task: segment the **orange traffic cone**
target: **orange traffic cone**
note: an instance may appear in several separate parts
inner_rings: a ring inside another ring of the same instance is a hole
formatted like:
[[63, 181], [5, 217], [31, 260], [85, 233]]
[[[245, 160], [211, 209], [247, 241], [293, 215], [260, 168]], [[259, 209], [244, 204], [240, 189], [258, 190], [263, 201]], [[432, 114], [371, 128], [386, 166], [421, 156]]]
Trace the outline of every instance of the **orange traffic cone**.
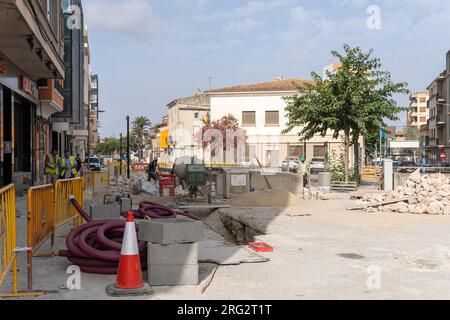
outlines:
[[147, 295], [152, 293], [152, 290], [149, 285], [144, 282], [142, 275], [141, 265], [136, 231], [133, 213], [130, 211], [127, 216], [123, 241], [117, 276], [117, 282], [108, 286], [106, 289], [108, 295], [115, 296], [128, 296]]

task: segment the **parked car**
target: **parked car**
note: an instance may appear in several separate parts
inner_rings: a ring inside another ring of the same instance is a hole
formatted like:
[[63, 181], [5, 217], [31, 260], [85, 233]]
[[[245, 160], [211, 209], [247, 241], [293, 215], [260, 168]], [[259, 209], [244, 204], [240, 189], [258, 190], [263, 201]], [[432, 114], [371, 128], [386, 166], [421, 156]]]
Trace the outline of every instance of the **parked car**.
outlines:
[[288, 158], [282, 162], [282, 171], [285, 172], [289, 172], [298, 173], [299, 163], [298, 159]]
[[325, 158], [323, 157], [314, 157], [310, 162], [309, 166], [310, 170], [311, 173], [315, 173], [324, 172], [325, 170]]
[[418, 168], [417, 164], [413, 161], [407, 160], [409, 161], [402, 161], [400, 166], [398, 172], [403, 173], [412, 173], [418, 169]]

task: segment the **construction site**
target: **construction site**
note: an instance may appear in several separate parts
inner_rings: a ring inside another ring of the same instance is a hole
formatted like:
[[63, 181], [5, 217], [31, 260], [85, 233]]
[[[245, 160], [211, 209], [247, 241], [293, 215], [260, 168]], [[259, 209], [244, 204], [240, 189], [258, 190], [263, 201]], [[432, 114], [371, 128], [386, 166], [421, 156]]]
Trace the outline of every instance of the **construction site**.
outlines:
[[141, 299], [148, 300], [232, 300], [370, 299], [449, 299], [446, 289], [449, 280], [450, 254], [448, 229], [450, 225], [450, 178], [443, 174], [421, 174], [419, 170], [401, 177], [392, 171], [392, 162], [386, 161], [383, 168], [366, 168], [359, 186], [331, 184], [326, 173], [310, 176], [308, 188], [303, 188], [303, 175], [292, 173], [267, 174], [263, 171], [208, 167], [203, 165], [183, 164], [161, 173], [159, 183], [148, 183], [145, 172], [133, 171], [129, 179], [113, 169], [103, 172], [90, 172], [79, 178], [58, 181], [55, 186], [51, 185], [30, 188], [27, 193], [15, 193], [13, 184], [1, 190], [1, 297], [12, 299], [69, 300]]

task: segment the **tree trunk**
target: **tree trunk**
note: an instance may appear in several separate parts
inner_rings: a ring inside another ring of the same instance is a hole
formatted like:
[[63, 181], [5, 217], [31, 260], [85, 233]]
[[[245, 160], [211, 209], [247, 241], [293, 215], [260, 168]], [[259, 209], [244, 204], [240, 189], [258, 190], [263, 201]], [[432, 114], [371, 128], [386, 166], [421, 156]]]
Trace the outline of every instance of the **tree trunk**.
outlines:
[[349, 130], [345, 130], [345, 152], [344, 169], [345, 179], [345, 183], [348, 184], [349, 180], [349, 157], [350, 139], [350, 135]]

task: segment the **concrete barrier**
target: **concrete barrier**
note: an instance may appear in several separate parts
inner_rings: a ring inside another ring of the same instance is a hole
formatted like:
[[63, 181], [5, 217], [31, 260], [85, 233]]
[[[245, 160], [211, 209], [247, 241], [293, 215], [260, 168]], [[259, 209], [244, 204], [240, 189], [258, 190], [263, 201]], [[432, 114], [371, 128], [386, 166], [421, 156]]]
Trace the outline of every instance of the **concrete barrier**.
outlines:
[[[303, 185], [302, 176], [298, 174], [281, 172], [273, 175], [268, 175], [267, 177], [273, 189], [285, 189], [295, 194], [303, 194]], [[260, 172], [253, 172], [251, 178], [251, 187], [256, 189], [256, 191], [265, 190], [269, 190], [264, 177]]]

